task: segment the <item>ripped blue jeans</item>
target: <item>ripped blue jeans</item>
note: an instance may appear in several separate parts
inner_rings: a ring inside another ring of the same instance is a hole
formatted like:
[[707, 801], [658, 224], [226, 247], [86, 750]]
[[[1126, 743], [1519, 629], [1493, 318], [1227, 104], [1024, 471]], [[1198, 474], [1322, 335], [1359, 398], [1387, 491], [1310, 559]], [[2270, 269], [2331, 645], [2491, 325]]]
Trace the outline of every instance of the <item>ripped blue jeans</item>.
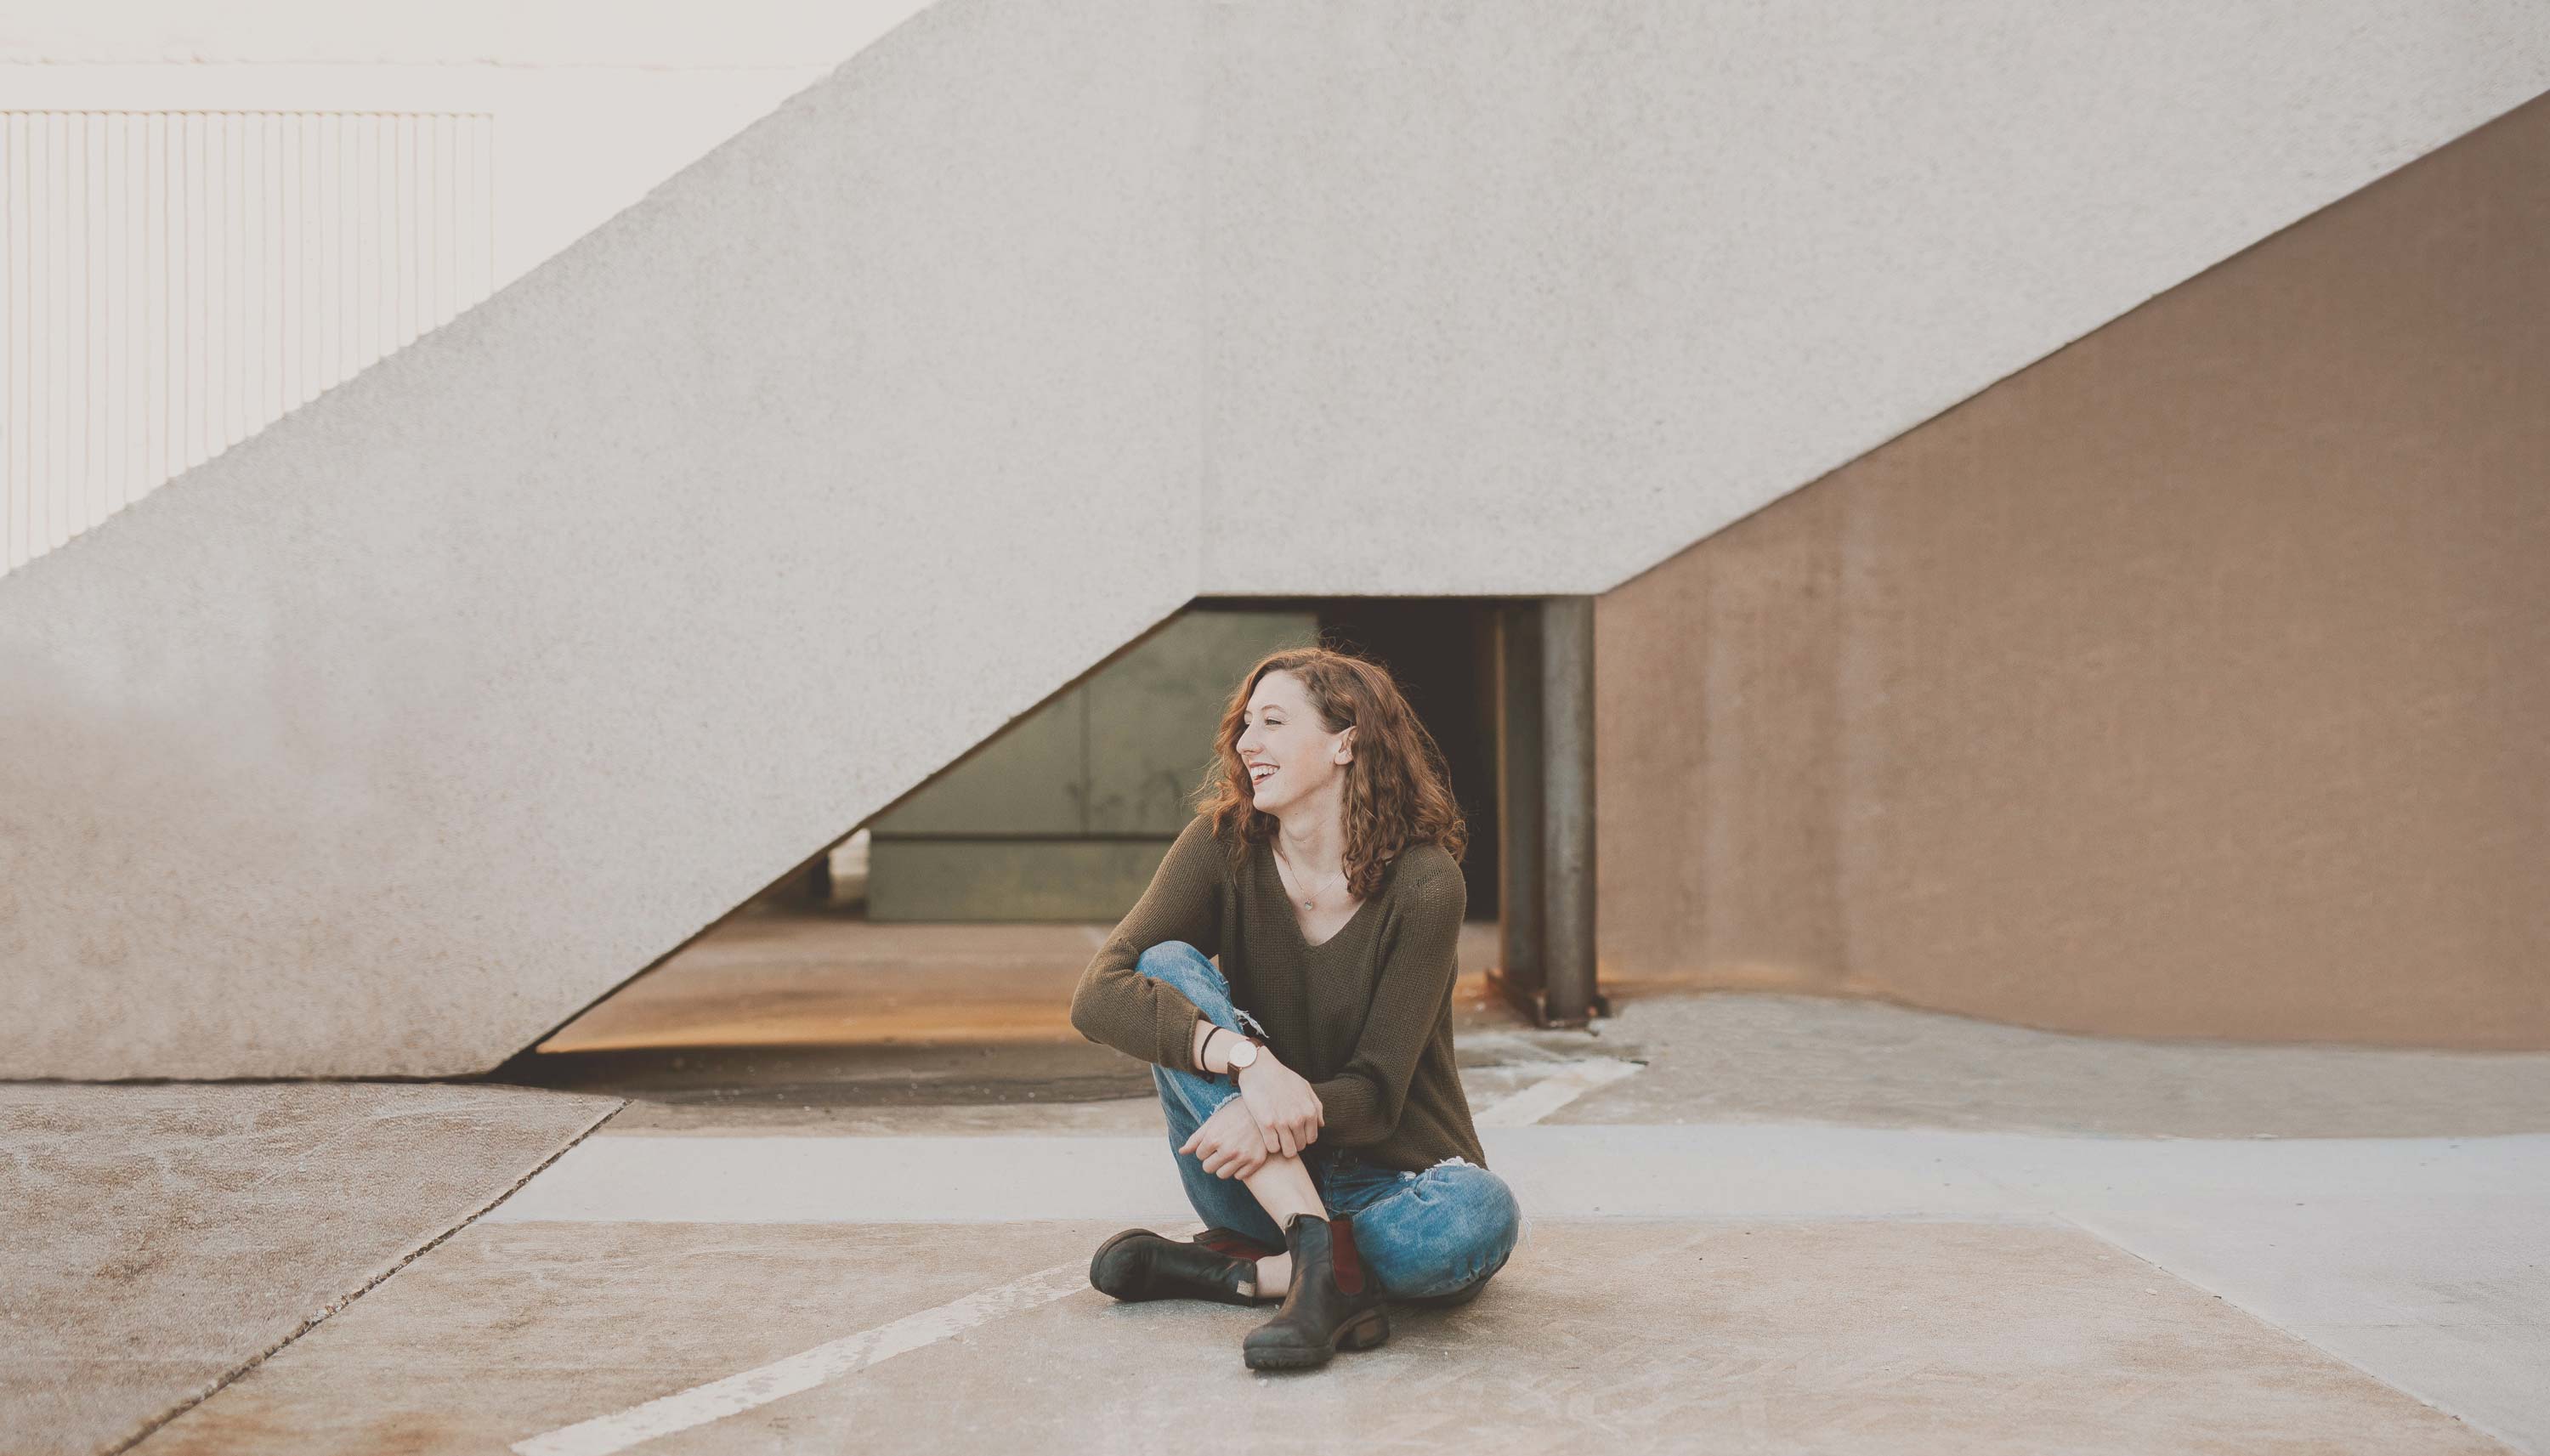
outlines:
[[[1521, 1224], [1519, 1205], [1505, 1182], [1491, 1171], [1454, 1156], [1417, 1173], [1380, 1166], [1317, 1140], [1303, 1152], [1303, 1161], [1331, 1215], [1351, 1215], [1356, 1247], [1388, 1295], [1408, 1302], [1452, 1305], [1471, 1299], [1509, 1259]], [[1258, 1022], [1234, 1006], [1223, 974], [1198, 948], [1184, 941], [1165, 941], [1141, 952], [1136, 970], [1180, 991], [1207, 1019], [1235, 1031], [1264, 1033]], [[1286, 1243], [1282, 1232], [1240, 1180], [1208, 1174], [1194, 1154], [1175, 1155], [1189, 1203], [1204, 1221], [1279, 1248]], [[1169, 1144], [1176, 1149], [1223, 1104], [1239, 1093], [1233, 1083], [1154, 1065], [1151, 1072], [1166, 1116]]]

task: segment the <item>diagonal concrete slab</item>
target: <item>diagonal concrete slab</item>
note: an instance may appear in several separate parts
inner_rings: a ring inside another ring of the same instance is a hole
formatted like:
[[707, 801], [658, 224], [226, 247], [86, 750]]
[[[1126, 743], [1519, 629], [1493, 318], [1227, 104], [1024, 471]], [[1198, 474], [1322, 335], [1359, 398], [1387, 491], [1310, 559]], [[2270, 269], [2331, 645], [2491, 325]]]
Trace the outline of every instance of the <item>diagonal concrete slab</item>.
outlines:
[[[1477, 1303], [1456, 1311], [1397, 1312], [1393, 1342], [1306, 1377], [1252, 1376], [1237, 1359], [1239, 1336], [1264, 1315], [1213, 1305], [1117, 1306], [1088, 1289], [927, 1342], [798, 1394], [641, 1444], [650, 1454], [893, 1448], [913, 1452], [1195, 1450], [1200, 1420], [1241, 1449], [1533, 1450], [1589, 1435], [1628, 1450], [1824, 1451], [2496, 1451], [2495, 1443], [2415, 1400], [2073, 1228], [1953, 1222], [1612, 1220], [1545, 1224]], [[1076, 1220], [954, 1228], [934, 1225], [478, 1224], [148, 1441], [147, 1456], [238, 1451], [493, 1451], [940, 1307], [992, 1285], [1082, 1257], [1115, 1223]]]
[[491, 1452], [542, 1431], [786, 1357], [826, 1339], [922, 1311], [1091, 1247], [1117, 1224], [1023, 1224], [950, 1231], [927, 1226], [495, 1225], [480, 1221], [463, 1230], [365, 1300], [149, 1439], [144, 1452]]
[[[795, 1433], [921, 1400], [966, 1367], [1016, 1373], [905, 1446], [921, 1453], [980, 1449], [1050, 1421], [1083, 1449], [1179, 1451], [1190, 1411], [1212, 1409], [1275, 1449], [1534, 1451], [1588, 1439], [1622, 1450], [1779, 1452], [2244, 1452], [2361, 1449], [2430, 1453], [2494, 1449], [2458, 1423], [2196, 1291], [2067, 1230], [1985, 1225], [1841, 1222], [1704, 1224], [1603, 1222], [1553, 1224], [1472, 1308], [1400, 1319], [1393, 1344], [1304, 1381], [1249, 1376], [1234, 1356], [1249, 1314], [1216, 1309], [1101, 1308], [1093, 1298], [1026, 1314], [960, 1349], [941, 1346], [863, 1374], [867, 1388], [818, 1391], [790, 1415]], [[707, 1430], [662, 1444], [667, 1456], [721, 1449]]]
[[[2536, 1373], [2550, 1366], [2550, 1287], [2544, 1287], [2536, 1230], [2550, 1222], [2550, 1136], [2377, 1139], [2139, 1139], [1851, 1127], [1795, 1122], [1678, 1126], [1526, 1126], [1484, 1131], [1489, 1161], [1518, 1191], [1526, 1231], [1569, 1219], [1958, 1221], [2086, 1231], [2523, 1449], [2550, 1449], [2550, 1397]], [[892, 1137], [714, 1136], [696, 1134], [594, 1137], [493, 1215], [490, 1222], [776, 1224], [890, 1221], [954, 1224], [1062, 1217], [1137, 1223], [1187, 1215], [1160, 1137], [1020, 1136], [983, 1132]]]
[[120, 1450], [319, 1321], [505, 1196], [619, 1107], [616, 1099], [509, 1089], [426, 1085], [77, 1086], [0, 1085], [0, 1310], [9, 1358], [0, 1362], [0, 1404], [12, 1456]]

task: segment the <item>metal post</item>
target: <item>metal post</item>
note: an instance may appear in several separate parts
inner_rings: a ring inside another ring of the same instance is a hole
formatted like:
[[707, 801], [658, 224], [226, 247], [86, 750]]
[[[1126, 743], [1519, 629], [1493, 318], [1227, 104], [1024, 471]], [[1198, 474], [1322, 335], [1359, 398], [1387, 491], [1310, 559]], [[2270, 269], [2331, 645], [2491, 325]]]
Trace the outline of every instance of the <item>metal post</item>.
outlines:
[[1591, 1016], [1609, 1013], [1597, 987], [1594, 685], [1595, 600], [1591, 595], [1547, 598], [1540, 607], [1543, 784], [1541, 864], [1544, 892], [1543, 1023], [1582, 1026]]
[[1539, 604], [1522, 601], [1498, 611], [1498, 730], [1501, 948], [1498, 968], [1490, 975], [1491, 988], [1534, 1023], [1542, 1021], [1543, 959], [1541, 684]]

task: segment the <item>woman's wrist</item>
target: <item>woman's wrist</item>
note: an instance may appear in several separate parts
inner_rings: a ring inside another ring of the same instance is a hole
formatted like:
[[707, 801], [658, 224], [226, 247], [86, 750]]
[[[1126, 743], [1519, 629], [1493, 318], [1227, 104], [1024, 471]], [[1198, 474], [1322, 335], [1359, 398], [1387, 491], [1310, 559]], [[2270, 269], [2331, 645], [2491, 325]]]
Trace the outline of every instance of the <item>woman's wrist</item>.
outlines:
[[[1241, 1039], [1253, 1041], [1258, 1051], [1250, 1066], [1261, 1067], [1279, 1064], [1271, 1048], [1261, 1037], [1245, 1037], [1229, 1028], [1200, 1018], [1191, 1044], [1191, 1057], [1199, 1071], [1209, 1076], [1231, 1075], [1235, 1083], [1247, 1068], [1234, 1073], [1227, 1062], [1229, 1049]], [[1228, 1034], [1234, 1040], [1217, 1043], [1216, 1032]], [[1217, 1058], [1213, 1048], [1221, 1046], [1221, 1055]]]
[[[1261, 1083], [1265, 1081], [1264, 1070], [1271, 1068], [1281, 1068], [1282, 1064], [1268, 1044], [1261, 1038], [1252, 1037], [1257, 1053], [1248, 1066], [1231, 1073], [1234, 1084], [1243, 1082], [1249, 1072], [1254, 1071], [1262, 1073], [1257, 1080]], [[1226, 1044], [1226, 1054], [1229, 1047]]]

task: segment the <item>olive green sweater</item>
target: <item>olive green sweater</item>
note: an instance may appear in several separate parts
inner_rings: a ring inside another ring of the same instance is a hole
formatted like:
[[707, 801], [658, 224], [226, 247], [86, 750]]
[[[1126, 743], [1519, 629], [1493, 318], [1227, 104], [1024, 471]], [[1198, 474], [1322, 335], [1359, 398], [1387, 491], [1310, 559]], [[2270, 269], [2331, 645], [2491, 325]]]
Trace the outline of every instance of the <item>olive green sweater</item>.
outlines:
[[1393, 857], [1380, 887], [1327, 941], [1308, 944], [1267, 843], [1252, 844], [1236, 877], [1209, 815], [1197, 815], [1178, 835], [1141, 898], [1116, 928], [1077, 984], [1071, 1021], [1085, 1036], [1154, 1064], [1196, 1073], [1191, 1037], [1199, 1013], [1181, 992], [1135, 969], [1143, 949], [1179, 939], [1218, 959], [1236, 1005], [1256, 1019], [1277, 1059], [1312, 1083], [1325, 1114], [1318, 1139], [1386, 1167], [1417, 1171], [1453, 1155], [1487, 1165], [1455, 1068], [1451, 1016], [1458, 932], [1466, 910], [1466, 886], [1458, 863], [1440, 845], [1422, 843]]

